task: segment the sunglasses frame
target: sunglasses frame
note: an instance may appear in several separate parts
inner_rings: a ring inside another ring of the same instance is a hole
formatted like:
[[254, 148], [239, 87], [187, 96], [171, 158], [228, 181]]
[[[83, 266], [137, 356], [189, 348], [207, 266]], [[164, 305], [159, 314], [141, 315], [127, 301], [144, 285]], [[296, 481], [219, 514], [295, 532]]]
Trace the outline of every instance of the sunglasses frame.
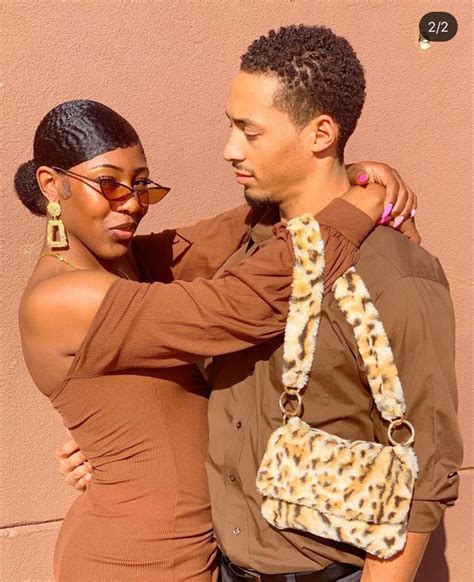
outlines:
[[[99, 190], [88, 184], [92, 188], [99, 193], [109, 202], [118, 202], [116, 203], [127, 201], [132, 196], [136, 196], [137, 200], [141, 206], [148, 206], [150, 202], [143, 203], [140, 199], [140, 194], [147, 193], [148, 189], [142, 190], [136, 190], [127, 185], [117, 181], [94, 179], [76, 173], [69, 170], [65, 170], [57, 166], [52, 166], [52, 169], [65, 175], [73, 177], [82, 181], [92, 182], [99, 185]], [[102, 182], [107, 182], [107, 183], [126, 188], [131, 193], [112, 199], [107, 197], [106, 193], [102, 189]], [[164, 186], [147, 178], [146, 179], [148, 184], [152, 184], [156, 187], [159, 188], [165, 192], [161, 198], [155, 202], [150, 203], [155, 204], [161, 201], [169, 192], [170, 188]]]

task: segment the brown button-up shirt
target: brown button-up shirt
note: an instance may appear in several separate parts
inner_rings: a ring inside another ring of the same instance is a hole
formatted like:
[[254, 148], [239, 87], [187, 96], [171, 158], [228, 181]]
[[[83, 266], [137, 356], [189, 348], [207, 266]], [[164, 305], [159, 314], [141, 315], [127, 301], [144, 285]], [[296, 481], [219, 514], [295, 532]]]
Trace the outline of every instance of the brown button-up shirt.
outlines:
[[[454, 365], [454, 318], [447, 280], [437, 259], [390, 228], [378, 227], [362, 245], [356, 268], [363, 279], [378, 310], [391, 343], [404, 391], [407, 405], [406, 418], [414, 425], [416, 432], [415, 448], [420, 468], [409, 520], [409, 531], [428, 532], [436, 528], [445, 507], [453, 503], [458, 493], [458, 469], [461, 463], [462, 443], [456, 415], [457, 399]], [[269, 526], [260, 513], [261, 498], [255, 487], [256, 475], [271, 432], [282, 424], [278, 400], [283, 388], [281, 380], [283, 336], [235, 354], [216, 358], [207, 368], [208, 379], [213, 387], [209, 411], [210, 439], [207, 465], [212, 503], [213, 523], [219, 545], [234, 563], [264, 573], [277, 573], [319, 570], [336, 561], [363, 565], [364, 554], [354, 548], [297, 531], [279, 530]], [[374, 404], [352, 330], [331, 293], [324, 298], [315, 358], [304, 400], [304, 420], [313, 426], [344, 438], [374, 441], [387, 444], [387, 423], [382, 420]], [[257, 245], [271, 238], [271, 229], [260, 226], [251, 233]]]

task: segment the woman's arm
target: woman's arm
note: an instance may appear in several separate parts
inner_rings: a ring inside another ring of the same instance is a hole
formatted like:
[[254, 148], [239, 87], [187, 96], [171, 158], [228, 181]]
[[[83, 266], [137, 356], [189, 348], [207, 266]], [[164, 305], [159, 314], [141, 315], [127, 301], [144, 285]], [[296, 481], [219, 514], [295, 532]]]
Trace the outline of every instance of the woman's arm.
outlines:
[[[167, 367], [192, 363], [203, 357], [241, 350], [280, 334], [284, 329], [292, 280], [293, 259], [291, 237], [284, 227], [280, 226], [275, 239], [221, 278], [210, 281], [199, 279], [189, 282], [143, 284], [118, 279], [106, 272], [78, 271], [42, 282], [30, 296], [29, 303], [36, 331], [47, 342], [59, 342], [58, 350], [69, 356], [77, 351], [87, 335], [87, 349], [82, 350], [76, 360], [76, 371], [86, 374], [96, 374], [136, 367]], [[344, 200], [337, 199], [317, 215], [326, 244], [326, 288], [357, 259], [359, 243], [372, 231], [374, 220]], [[358, 195], [363, 197], [365, 208], [374, 212], [381, 199], [379, 192], [369, 204], [366, 191]], [[115, 337], [114, 348], [107, 349], [111, 333]], [[347, 197], [351, 199], [358, 194], [351, 192]]]
[[242, 205], [211, 218], [202, 220], [191, 226], [165, 230], [161, 232], [135, 236], [132, 245], [132, 252], [144, 281], [169, 283], [175, 280], [189, 281], [198, 277], [211, 278], [231, 255], [237, 250], [249, 234], [251, 224], [259, 220], [262, 210], [255, 212], [247, 205]]
[[[240, 246], [247, 237], [252, 226], [262, 218], [266, 209], [251, 209], [245, 204], [218, 215], [189, 226], [134, 237], [132, 249], [144, 281], [169, 283], [174, 280], [190, 281], [198, 277], [212, 278], [224, 263]], [[345, 166], [352, 186], [372, 184], [377, 184], [385, 188], [382, 207], [375, 220], [382, 214], [383, 208], [392, 203], [391, 219], [403, 216], [405, 222], [416, 205], [416, 197], [409, 186], [404, 182], [396, 170], [384, 163], [365, 161]], [[406, 227], [404, 222], [401, 227], [408, 236], [416, 241], [417, 233], [413, 231], [413, 225]], [[354, 203], [358, 208], [365, 201], [360, 197]], [[274, 221], [278, 221], [278, 211], [275, 215]]]

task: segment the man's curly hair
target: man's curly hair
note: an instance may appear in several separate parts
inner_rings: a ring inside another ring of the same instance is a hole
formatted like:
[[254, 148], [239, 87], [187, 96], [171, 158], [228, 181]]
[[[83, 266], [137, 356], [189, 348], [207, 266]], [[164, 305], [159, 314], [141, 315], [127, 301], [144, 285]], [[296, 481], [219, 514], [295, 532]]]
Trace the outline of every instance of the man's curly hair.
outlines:
[[354, 131], [362, 110], [365, 98], [365, 79], [364, 70], [353, 49], [346, 39], [336, 35], [328, 28], [321, 26], [292, 25], [271, 31], [253, 42], [241, 58], [241, 70], [253, 74], [267, 74], [277, 76], [280, 81], [280, 89], [275, 93], [274, 106], [288, 113], [290, 118], [297, 127], [304, 127], [311, 119], [321, 114], [330, 115], [339, 126], [339, 137], [337, 147], [338, 158], [343, 161], [344, 150], [347, 140]]

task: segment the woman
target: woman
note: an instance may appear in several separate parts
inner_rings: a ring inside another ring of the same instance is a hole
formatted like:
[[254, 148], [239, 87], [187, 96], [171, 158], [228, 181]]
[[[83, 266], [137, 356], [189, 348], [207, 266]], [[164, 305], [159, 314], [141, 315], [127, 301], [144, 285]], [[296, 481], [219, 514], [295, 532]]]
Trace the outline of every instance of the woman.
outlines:
[[[119, 327], [97, 336], [97, 309], [123, 309], [129, 296], [113, 296], [116, 277], [134, 280], [157, 280], [156, 273], [148, 274], [139, 269], [131, 250], [132, 236], [149, 207], [165, 195], [168, 189], [149, 179], [146, 159], [138, 136], [128, 122], [107, 107], [91, 101], [72, 101], [53, 108], [40, 123], [34, 139], [34, 159], [19, 168], [14, 182], [20, 199], [36, 215], [52, 214], [41, 255], [24, 292], [20, 308], [20, 328], [25, 359], [35, 384], [51, 401], [94, 469], [94, 476], [86, 493], [77, 498], [64, 519], [55, 551], [55, 574], [57, 581], [100, 580], [208, 580], [216, 578], [216, 546], [212, 534], [204, 460], [207, 442], [207, 388], [194, 363], [200, 357], [238, 350], [281, 333], [284, 328], [293, 261], [289, 236], [281, 227], [276, 240], [222, 279], [140, 286], [141, 301], [146, 301], [152, 288], [159, 315], [160, 345], [148, 346], [146, 324], [136, 342], [136, 367], [120, 371], [120, 354], [113, 352], [114, 341], [122, 332]], [[188, 252], [179, 245], [162, 245], [170, 254], [156, 257], [159, 273], [173, 272], [184, 253], [188, 262], [195, 261], [202, 276], [210, 276], [243, 241], [247, 233], [246, 208], [223, 214], [216, 223], [229, 234], [210, 262], [201, 260], [203, 248], [198, 240]], [[333, 280], [355, 260], [358, 240], [351, 242], [326, 224], [324, 211], [317, 215], [326, 244], [327, 278]], [[355, 191], [346, 196], [371, 212], [373, 221], [379, 213], [383, 196], [372, 197]], [[146, 358], [150, 350], [160, 359], [160, 369], [147, 367]], [[356, 208], [347, 226], [361, 216]], [[208, 228], [201, 224], [198, 231], [209, 234], [211, 221]], [[145, 248], [146, 236], [136, 248]], [[179, 232], [192, 233], [193, 227]]]

